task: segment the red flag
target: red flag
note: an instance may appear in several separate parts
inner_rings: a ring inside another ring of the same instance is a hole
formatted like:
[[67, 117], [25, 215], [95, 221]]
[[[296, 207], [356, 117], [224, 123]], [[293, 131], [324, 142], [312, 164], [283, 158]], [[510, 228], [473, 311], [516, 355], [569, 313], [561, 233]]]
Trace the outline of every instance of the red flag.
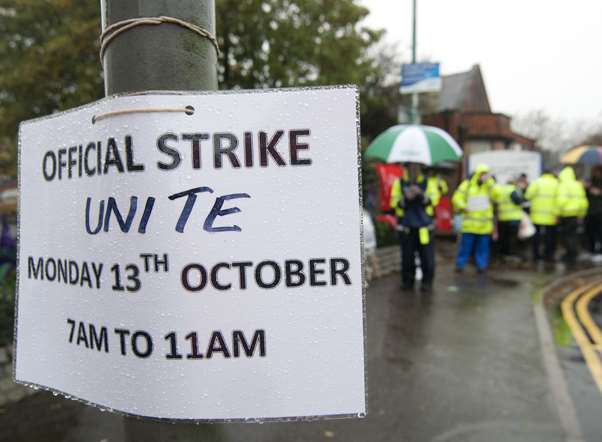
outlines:
[[389, 202], [391, 194], [391, 190], [393, 183], [403, 175], [403, 168], [397, 164], [383, 164], [380, 163], [376, 164], [376, 171], [379, 178], [380, 186], [380, 201], [381, 211], [386, 212], [390, 210]]
[[437, 232], [448, 233], [453, 233], [453, 210], [450, 196], [442, 196], [439, 203], [435, 208], [435, 218], [436, 228]]

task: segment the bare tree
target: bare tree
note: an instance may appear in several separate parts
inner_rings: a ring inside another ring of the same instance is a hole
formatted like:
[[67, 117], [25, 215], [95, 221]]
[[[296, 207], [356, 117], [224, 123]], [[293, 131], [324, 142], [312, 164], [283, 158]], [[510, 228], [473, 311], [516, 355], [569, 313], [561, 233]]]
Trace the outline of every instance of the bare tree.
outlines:
[[515, 115], [512, 121], [513, 130], [537, 140], [537, 145], [544, 150], [555, 151], [561, 151], [568, 148], [570, 143], [567, 136], [570, 131], [566, 122], [556, 119], [552, 117], [542, 109], [538, 109]]
[[595, 120], [597, 120], [596, 124], [592, 125], [587, 135], [583, 137], [579, 144], [588, 145], [602, 146], [602, 115]]
[[542, 109], [537, 109], [513, 116], [513, 130], [537, 140], [538, 146], [544, 150], [556, 152], [563, 152], [577, 145], [583, 144], [593, 136], [598, 135], [598, 141], [602, 141], [602, 127], [599, 123], [595, 122], [580, 120], [568, 120], [555, 117], [552, 116]]

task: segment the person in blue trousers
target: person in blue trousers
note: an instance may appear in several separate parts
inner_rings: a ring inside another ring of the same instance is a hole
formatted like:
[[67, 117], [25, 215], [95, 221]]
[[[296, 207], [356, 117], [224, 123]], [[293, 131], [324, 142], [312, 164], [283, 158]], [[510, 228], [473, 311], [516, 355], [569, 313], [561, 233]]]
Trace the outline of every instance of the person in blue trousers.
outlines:
[[462, 272], [471, 256], [474, 256], [478, 273], [486, 272], [489, 264], [491, 238], [494, 228], [494, 209], [492, 201], [495, 196], [495, 181], [489, 172], [489, 167], [485, 165], [479, 165], [471, 177], [462, 182], [454, 194], [452, 200], [455, 211], [462, 215], [462, 231], [459, 249], [456, 260], [456, 272]]

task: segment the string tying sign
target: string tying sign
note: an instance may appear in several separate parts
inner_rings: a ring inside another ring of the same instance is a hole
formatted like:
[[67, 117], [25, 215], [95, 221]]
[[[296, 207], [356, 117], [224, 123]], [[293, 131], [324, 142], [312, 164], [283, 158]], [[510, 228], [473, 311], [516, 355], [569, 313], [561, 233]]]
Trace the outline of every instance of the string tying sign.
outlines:
[[100, 59], [103, 60], [107, 48], [118, 36], [134, 28], [141, 26], [156, 26], [164, 24], [170, 24], [179, 26], [185, 28], [203, 38], [209, 40], [214, 47], [218, 56], [220, 55], [219, 45], [215, 36], [209, 31], [202, 27], [184, 20], [168, 16], [159, 16], [157, 17], [143, 17], [124, 20], [117, 22], [107, 27], [102, 33], [100, 37]]
[[92, 123], [94, 124], [98, 122], [108, 118], [121, 116], [125, 115], [147, 113], [184, 113], [187, 115], [193, 115], [195, 110], [193, 106], [185, 106], [187, 107], [173, 108], [144, 108], [126, 109], [107, 112], [97, 115], [92, 116]]

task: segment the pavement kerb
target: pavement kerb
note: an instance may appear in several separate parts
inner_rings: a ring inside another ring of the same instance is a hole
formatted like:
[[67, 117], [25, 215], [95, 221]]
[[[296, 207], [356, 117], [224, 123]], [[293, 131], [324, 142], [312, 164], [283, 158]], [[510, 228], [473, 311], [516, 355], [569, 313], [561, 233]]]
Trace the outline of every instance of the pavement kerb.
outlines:
[[601, 295], [602, 284], [598, 283], [598, 285], [578, 300], [576, 307], [578, 314], [583, 325], [594, 342], [594, 346], [602, 346], [602, 330], [597, 325], [591, 315], [588, 307], [593, 300], [593, 299]]
[[557, 411], [560, 423], [565, 433], [567, 442], [585, 442], [575, 407], [570, 395], [567, 382], [557, 354], [554, 339], [544, 303], [548, 295], [561, 286], [567, 284], [576, 279], [600, 276], [600, 268], [576, 272], [547, 285], [538, 291], [539, 295], [535, 298], [534, 309], [536, 324], [541, 344], [543, 364], [548, 378], [549, 385]]
[[558, 288], [558, 287], [566, 284], [575, 279], [588, 278], [592, 278], [598, 276], [602, 276], [602, 269], [598, 267], [596, 268], [592, 268], [575, 272], [556, 280], [540, 289], [539, 288], [539, 293], [542, 295], [541, 298], [542, 303], [547, 294]]
[[[583, 305], [583, 302], [587, 302], [590, 295], [599, 295], [602, 285], [599, 279], [589, 284], [584, 287], [580, 287], [572, 291], [562, 302], [561, 307], [563, 316], [571, 330], [574, 339], [577, 343], [584, 359], [598, 388], [602, 393], [602, 365], [598, 354], [590, 339], [595, 340], [594, 330], [589, 330], [589, 325], [598, 331], [597, 327], [589, 315], [587, 304]], [[587, 324], [584, 314], [590, 318], [591, 324]]]

